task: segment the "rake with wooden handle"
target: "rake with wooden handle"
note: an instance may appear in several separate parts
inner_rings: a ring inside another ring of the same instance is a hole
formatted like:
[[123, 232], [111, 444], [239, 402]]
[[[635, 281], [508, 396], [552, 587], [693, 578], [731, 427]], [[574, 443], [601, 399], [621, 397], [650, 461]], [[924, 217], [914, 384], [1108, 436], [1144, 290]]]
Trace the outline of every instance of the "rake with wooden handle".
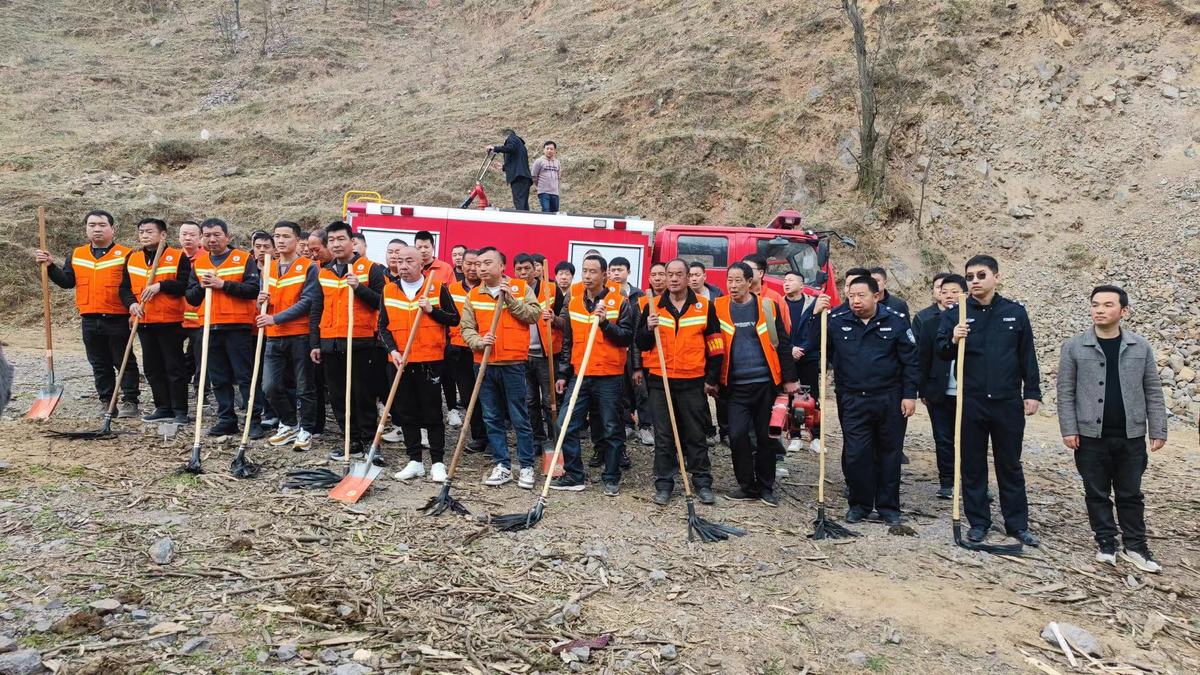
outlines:
[[[259, 371], [262, 355], [265, 331], [265, 327], [259, 327], [257, 333], [254, 362], [246, 410], [243, 432], [237, 452], [231, 463], [231, 474], [238, 478], [252, 478], [258, 475], [261, 466], [245, 459], [246, 448], [248, 443], [259, 379]], [[269, 291], [272, 260], [270, 253], [264, 255], [263, 272], [260, 278], [260, 291]], [[261, 304], [259, 313], [266, 315], [269, 299]]]
[[[825, 474], [827, 447], [825, 436], [826, 425], [822, 423], [819, 435], [819, 453], [817, 516], [813, 523], [814, 532], [809, 537], [816, 540], [825, 539], [840, 539], [858, 536], [858, 533], [852, 531], [837, 522], [827, 519], [825, 512]], [[828, 315], [832, 308], [827, 308], [820, 313], [819, 396], [819, 409], [824, 420], [825, 414], [825, 402], [827, 386], [827, 349]]]
[[202, 473], [201, 458], [201, 435], [204, 404], [204, 394], [207, 384], [207, 367], [209, 351], [211, 324], [212, 288], [207, 286], [204, 290], [204, 303], [201, 355], [198, 386], [197, 407], [195, 418], [193, 445], [190, 459], [186, 465], [176, 472], [198, 474]]

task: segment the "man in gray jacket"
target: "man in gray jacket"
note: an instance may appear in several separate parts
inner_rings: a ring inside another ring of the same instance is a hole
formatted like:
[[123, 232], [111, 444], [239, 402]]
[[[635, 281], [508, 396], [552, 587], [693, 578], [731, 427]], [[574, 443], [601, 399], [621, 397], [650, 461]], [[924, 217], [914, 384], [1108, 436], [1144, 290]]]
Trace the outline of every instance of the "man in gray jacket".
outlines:
[[[1084, 483], [1086, 507], [1099, 549], [1095, 560], [1116, 566], [1118, 522], [1123, 545], [1119, 556], [1144, 572], [1157, 573], [1162, 570], [1147, 547], [1141, 479], [1148, 463], [1146, 436], [1150, 436], [1150, 451], [1162, 449], [1167, 437], [1167, 414], [1153, 350], [1143, 337], [1121, 327], [1121, 320], [1128, 315], [1128, 295], [1118, 286], [1104, 285], [1094, 288], [1090, 297], [1093, 328], [1066, 341], [1062, 347], [1057, 386], [1059, 423], [1065, 445], [1075, 452], [1075, 462]], [[1113, 514], [1111, 495], [1115, 497], [1117, 517]]]

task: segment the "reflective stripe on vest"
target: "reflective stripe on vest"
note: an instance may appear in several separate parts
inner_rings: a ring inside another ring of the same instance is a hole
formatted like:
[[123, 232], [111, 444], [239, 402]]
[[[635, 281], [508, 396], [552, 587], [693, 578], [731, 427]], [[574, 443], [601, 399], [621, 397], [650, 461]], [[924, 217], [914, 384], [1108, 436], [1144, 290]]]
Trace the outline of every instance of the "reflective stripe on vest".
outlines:
[[[628, 347], [619, 347], [612, 344], [598, 330], [585, 376], [604, 376], [624, 374], [628, 351]], [[571, 323], [573, 341], [572, 345], [571, 362], [577, 375], [586, 346], [587, 338], [591, 327], [591, 313], [587, 310], [583, 293], [572, 295], [568, 308], [568, 316]], [[605, 304], [607, 320], [615, 322], [619, 316], [620, 310], [625, 298], [618, 293], [611, 291], [597, 301]]]
[[[449, 293], [461, 317], [468, 295], [468, 291], [465, 287], [464, 282], [456, 281], [449, 285]], [[461, 326], [451, 326], [449, 329], [449, 340], [452, 345], [463, 347], [467, 346], [461, 335]]]
[[[299, 257], [289, 265], [287, 270], [282, 276], [275, 276], [279, 268], [277, 262], [272, 262], [273, 272], [268, 285], [268, 292], [270, 299], [269, 312], [274, 315], [293, 307], [301, 298], [309, 267], [315, 262], [307, 258]], [[272, 338], [308, 335], [308, 314], [280, 324], [268, 325], [265, 330], [266, 335]]]
[[[667, 375], [672, 378], [691, 379], [703, 377], [705, 373], [706, 353], [706, 341], [704, 333], [708, 323], [709, 304], [707, 299], [697, 296], [697, 302], [685, 307], [684, 312], [677, 321], [666, 309], [657, 306], [653, 308], [658, 312], [659, 332], [667, 369]], [[643, 353], [643, 366], [659, 378], [662, 374], [656, 346]]]
[[[491, 359], [496, 362], [526, 361], [528, 357], [530, 334], [528, 325], [516, 319], [506, 307], [502, 307]], [[482, 284], [468, 292], [467, 299], [475, 318], [477, 332], [481, 337], [489, 331], [492, 319], [497, 307], [496, 299], [486, 292]], [[521, 300], [526, 296], [527, 287], [524, 281], [516, 279], [509, 279], [506, 292]], [[482, 361], [482, 351], [473, 351], [476, 364]]]
[[[410, 333], [412, 324], [418, 314], [423, 314], [413, 344], [409, 362], [420, 363], [440, 361], [444, 359], [446, 340], [445, 326], [436, 322], [428, 315], [424, 315], [419, 305], [419, 299], [409, 299], [399, 284], [390, 282], [385, 287], [383, 298], [384, 309], [387, 313], [388, 329], [396, 344], [396, 349], [403, 353]], [[434, 280], [429, 289], [429, 299], [432, 306], [439, 307], [442, 284]]]
[[[733, 352], [733, 343], [736, 330], [731, 316], [730, 309], [731, 296], [727, 295], [716, 299], [714, 305], [723, 336], [724, 348], [726, 356], [723, 363], [721, 378], [722, 384], [728, 384], [728, 375]], [[766, 360], [770, 369], [774, 383], [778, 385], [782, 379], [778, 354], [775, 347], [772, 343], [761, 301], [756, 296], [751, 295], [758, 309], [758, 316], [755, 329]]]
[[82, 245], [72, 251], [72, 267], [76, 277], [75, 302], [80, 314], [128, 314], [128, 311], [120, 299], [119, 290], [122, 278], [122, 270], [131, 249], [120, 245], [115, 245], [103, 256], [98, 260], [94, 258], [89, 245]]
[[[328, 339], [345, 338], [347, 334], [348, 310], [347, 300], [352, 292], [345, 278], [338, 277], [330, 267], [321, 267], [318, 278], [323, 294], [323, 312], [319, 330], [321, 338]], [[352, 334], [355, 339], [374, 337], [378, 320], [378, 310], [354, 294], [354, 323]], [[362, 285], [369, 283], [370, 272], [374, 263], [361, 258], [352, 263], [350, 273], [355, 273]]]
[[[181, 323], [184, 318], [186, 302], [181, 296], [174, 296], [159, 292], [143, 306], [144, 317], [139, 322], [147, 324]], [[129, 274], [131, 290], [140, 303], [140, 295], [148, 284], [149, 269], [153, 263], [147, 263], [145, 251], [139, 250], [129, 254], [126, 268]], [[161, 260], [152, 283], [160, 283], [165, 280], [172, 280], [177, 276], [179, 258], [183, 253], [177, 249], [166, 247], [163, 251]]]
[[[257, 311], [254, 299], [236, 298], [220, 289], [212, 289], [212, 307], [210, 311], [210, 321], [212, 325], [254, 324]], [[193, 261], [195, 274], [198, 278], [210, 272], [227, 282], [239, 282], [243, 280], [246, 264], [251, 258], [248, 252], [235, 248], [230, 251], [220, 266], [214, 266], [207, 251], [200, 251]], [[201, 304], [199, 318], [203, 318], [203, 308]]]

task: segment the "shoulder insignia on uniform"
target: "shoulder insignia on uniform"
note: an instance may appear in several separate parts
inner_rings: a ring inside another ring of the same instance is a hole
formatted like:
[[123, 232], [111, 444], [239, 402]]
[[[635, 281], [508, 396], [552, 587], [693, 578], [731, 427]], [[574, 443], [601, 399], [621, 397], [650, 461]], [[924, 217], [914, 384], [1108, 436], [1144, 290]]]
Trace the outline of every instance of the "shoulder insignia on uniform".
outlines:
[[906, 331], [906, 336], [911, 344], [916, 344], [916, 340], [913, 332], [911, 328]]
[[165, 257], [165, 259], [168, 263], [169, 262], [173, 261], [173, 256], [169, 255]]
[[123, 254], [123, 252], [119, 250], [116, 250], [114, 254], [116, 258], [117, 257], [121, 257]]
[[608, 299], [607, 304], [611, 306], [615, 304], [615, 303], [614, 299]]
[[703, 306], [701, 302], [699, 301], [697, 301], [694, 306], [695, 306], [696, 309], [702, 309]]
[[232, 261], [235, 263], [240, 262], [240, 256], [235, 255], [234, 257], [233, 255]]
[[852, 327], [848, 326], [843, 326], [840, 328], [844, 331], [848, 332], [852, 330]]

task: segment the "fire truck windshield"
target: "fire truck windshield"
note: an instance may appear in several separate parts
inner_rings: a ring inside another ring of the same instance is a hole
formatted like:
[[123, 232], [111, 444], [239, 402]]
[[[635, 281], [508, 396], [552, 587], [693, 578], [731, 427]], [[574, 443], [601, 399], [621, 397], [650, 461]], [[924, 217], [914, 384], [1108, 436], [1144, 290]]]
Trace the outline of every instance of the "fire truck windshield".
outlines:
[[791, 241], [782, 246], [774, 240], [762, 239], [757, 242], [757, 253], [767, 257], [768, 261], [767, 275], [781, 278], [792, 269], [789, 259], [793, 259], [799, 264], [800, 270], [804, 277], [806, 284], [812, 284], [819, 272], [817, 251], [813, 243], [808, 241]]

